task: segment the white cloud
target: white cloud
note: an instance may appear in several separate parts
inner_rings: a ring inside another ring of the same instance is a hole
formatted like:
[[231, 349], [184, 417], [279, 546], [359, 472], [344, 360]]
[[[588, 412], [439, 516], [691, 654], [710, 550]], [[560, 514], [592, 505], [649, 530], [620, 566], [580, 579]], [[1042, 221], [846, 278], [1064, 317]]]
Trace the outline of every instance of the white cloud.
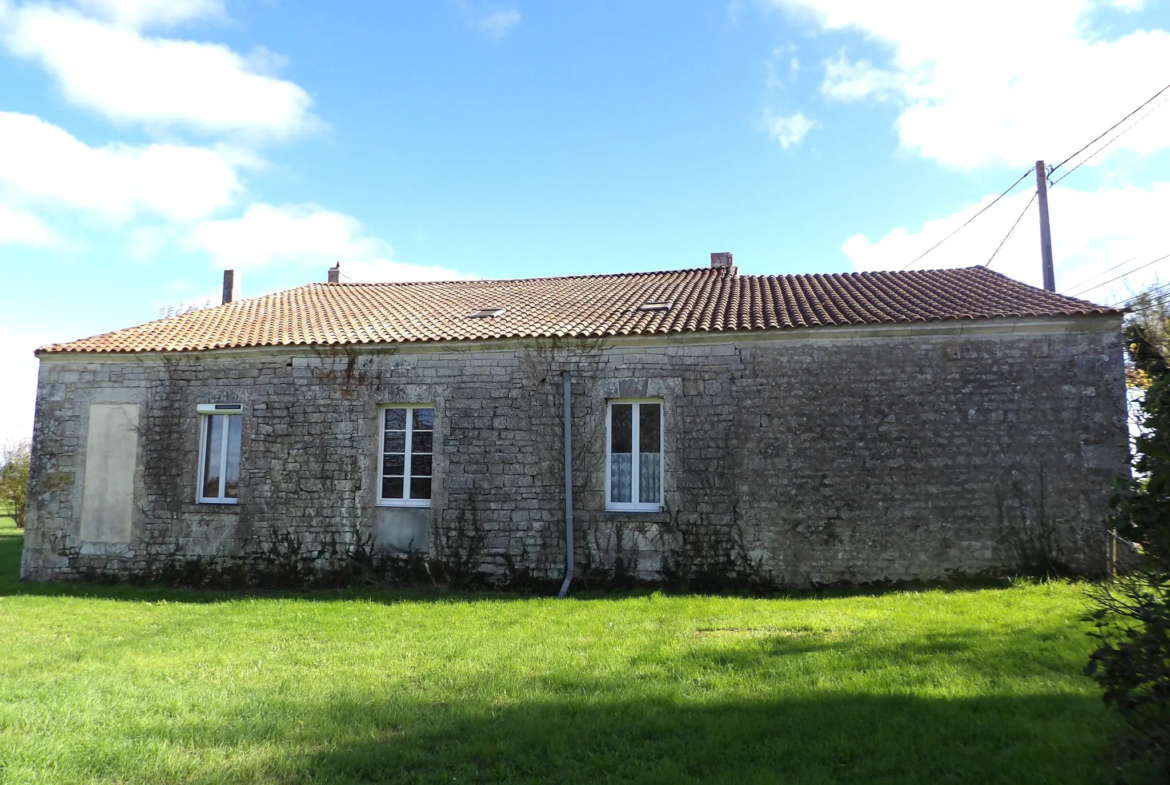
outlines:
[[782, 89], [786, 81], [794, 81], [800, 69], [799, 59], [795, 56], [796, 48], [792, 44], [774, 47], [764, 62], [765, 78], [765, 86], [771, 89]]
[[0, 379], [5, 380], [0, 386], [0, 444], [8, 444], [20, 439], [30, 439], [32, 435], [37, 383], [38, 362], [33, 353], [36, 348], [62, 338], [41, 333], [19, 332], [0, 328]]
[[227, 204], [240, 188], [234, 169], [225, 156], [211, 149], [165, 144], [138, 146], [112, 144], [97, 148], [86, 145], [62, 129], [30, 115], [0, 112], [0, 190], [17, 191], [23, 198], [95, 212], [115, 220], [127, 220], [144, 212], [183, 222], [198, 219]]
[[787, 116], [777, 115], [770, 110], [765, 110], [763, 121], [768, 134], [780, 144], [782, 148], [787, 149], [800, 144], [809, 131], [816, 127], [816, 123], [800, 112]]
[[323, 209], [315, 205], [295, 205], [280, 207], [261, 203], [250, 206], [241, 218], [207, 221], [193, 228], [187, 241], [189, 247], [206, 251], [216, 264], [228, 268], [262, 267], [277, 263], [322, 263], [351, 258], [374, 259], [391, 251], [380, 241], [363, 235], [360, 223], [352, 217]]
[[501, 39], [507, 36], [515, 26], [521, 22], [521, 15], [519, 11], [513, 8], [491, 11], [481, 16], [475, 24], [478, 29], [491, 37], [497, 39]]
[[[1125, 273], [1170, 252], [1170, 223], [1164, 219], [1170, 212], [1170, 183], [1159, 183], [1149, 188], [1121, 187], [1088, 192], [1059, 187], [1050, 190], [1050, 208], [1057, 290], [1067, 292], [1131, 257], [1139, 257], [1092, 283], [1104, 283], [1116, 275]], [[990, 196], [954, 214], [930, 221], [914, 232], [898, 227], [874, 242], [859, 234], [848, 239], [842, 247], [857, 270], [898, 270], [947, 235], [995, 197]], [[986, 263], [1032, 196], [1032, 189], [1025, 189], [1001, 202], [919, 262], [912, 269], [972, 266]], [[1037, 207], [1034, 203], [990, 268], [1034, 285], [1042, 285]], [[1115, 302], [1143, 284], [1170, 277], [1170, 258], [1119, 281], [1085, 292], [1082, 297], [1102, 302]]]
[[513, 7], [503, 8], [498, 7], [490, 8], [485, 8], [483, 4], [475, 0], [453, 0], [453, 4], [465, 23], [470, 27], [496, 40], [500, 40], [507, 36], [522, 20], [521, 13]]
[[233, 133], [281, 138], [310, 130], [320, 123], [310, 112], [311, 99], [300, 86], [269, 74], [277, 60], [264, 50], [249, 59], [222, 45], [144, 36], [132, 27], [147, 23], [177, 23], [217, 4], [185, 0], [175, 5], [157, 0], [135, 3], [124, 0], [96, 0], [88, 5], [104, 8], [131, 26], [104, 23], [65, 8], [36, 4], [13, 8], [2, 20], [3, 42], [13, 54], [40, 62], [59, 82], [68, 101], [96, 111], [115, 121], [186, 127], [207, 133]]
[[91, 15], [132, 29], [141, 29], [149, 26], [170, 27], [187, 22], [206, 19], [223, 19], [226, 15], [222, 0], [76, 0], [78, 6]]
[[728, 27], [733, 28], [737, 27], [741, 18], [743, 9], [743, 0], [730, 0], [726, 10]]
[[460, 272], [439, 266], [418, 265], [383, 259], [369, 261], [341, 261], [341, 268], [344, 282], [391, 282], [465, 280], [478, 279], [476, 275]]
[[822, 93], [828, 98], [845, 101], [872, 98], [879, 100], [887, 100], [896, 96], [904, 87], [904, 77], [875, 67], [870, 62], [863, 60], [850, 63], [842, 52], [835, 58], [825, 62], [825, 77], [821, 87]]
[[[1089, 15], [1097, 6], [1090, 0], [994, 0], [963, 4], [925, 0], [767, 0], [771, 4], [784, 9], [826, 31], [857, 33], [890, 53], [887, 60], [876, 65], [842, 55], [827, 62], [823, 94], [835, 100], [888, 99], [898, 102], [901, 111], [896, 126], [904, 147], [945, 164], [967, 168], [989, 163], [1026, 164], [1040, 158], [1060, 160], [1164, 85], [1170, 69], [1170, 31], [1139, 31], [1111, 40], [1091, 28]], [[1155, 114], [1111, 148], [1146, 152], [1170, 146], [1170, 110]], [[1043, 31], [1043, 46], [1037, 46], [1036, 31]]]
[[40, 219], [30, 213], [22, 212], [0, 204], [0, 245], [9, 244], [50, 247], [59, 244], [58, 238], [54, 234]]
[[468, 277], [446, 268], [401, 263], [387, 258], [394, 252], [385, 242], [365, 234], [361, 223], [350, 216], [310, 204], [278, 206], [261, 203], [250, 206], [241, 218], [207, 221], [193, 228], [185, 242], [187, 248], [206, 252], [217, 266], [234, 269], [282, 264], [320, 267], [323, 279], [325, 269], [340, 260], [343, 272], [352, 280], [362, 281], [454, 279]]
[[[1127, 10], [1140, 9], [1142, 0], [989, 0], [980, 4], [939, 3], [933, 0], [765, 0], [825, 32], [854, 33], [864, 39], [869, 60], [843, 50], [825, 62], [821, 94], [834, 102], [885, 101], [898, 108], [896, 126], [903, 148], [946, 165], [967, 168], [988, 165], [1028, 166], [1040, 157], [1052, 164], [1075, 150], [1164, 86], [1170, 67], [1170, 31], [1146, 30], [1115, 37], [1093, 27], [1092, 12], [1109, 5]], [[1095, 284], [1132, 271], [1124, 280], [1086, 291], [1086, 297], [1108, 302], [1124, 297], [1134, 288], [1170, 273], [1170, 260], [1142, 270], [1135, 269], [1170, 250], [1170, 182], [1138, 189], [1115, 177], [1111, 186], [1091, 193], [1058, 186], [1051, 191], [1051, 210], [1058, 291], [1101, 275]], [[897, 227], [874, 241], [859, 233], [842, 245], [856, 269], [900, 269], [992, 201], [990, 195], [974, 205], [916, 227]], [[1003, 201], [917, 264], [914, 269], [985, 264], [1033, 194], [1030, 187]], [[1041, 283], [1037, 209], [1033, 206], [991, 267], [1037, 286]], [[1095, 166], [1121, 149], [1142, 155], [1170, 147], [1170, 107], [1152, 114], [1091, 163]], [[1102, 271], [1136, 255], [1135, 261], [1103, 276]], [[1043, 46], [1036, 46], [1036, 30], [1043, 30]]]
[[1133, 12], [1141, 10], [1145, 4], [1145, 0], [1111, 0], [1111, 6], [1119, 9], [1125, 11]]
[[177, 234], [176, 227], [169, 225], [154, 225], [134, 227], [126, 233], [126, 253], [129, 258], [145, 263], [149, 263], [158, 259], [167, 248], [176, 242]]

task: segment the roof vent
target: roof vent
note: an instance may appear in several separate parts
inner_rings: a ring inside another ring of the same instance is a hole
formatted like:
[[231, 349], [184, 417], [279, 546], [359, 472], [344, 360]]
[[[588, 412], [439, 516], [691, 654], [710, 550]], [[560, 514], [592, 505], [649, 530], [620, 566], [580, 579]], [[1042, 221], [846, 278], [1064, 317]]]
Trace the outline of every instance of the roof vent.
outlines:
[[468, 318], [494, 318], [503, 314], [506, 309], [501, 307], [494, 308], [485, 308], [478, 310], [471, 314], [470, 314]]
[[669, 311], [672, 306], [672, 301], [655, 301], [644, 303], [638, 307], [638, 311], [654, 312]]

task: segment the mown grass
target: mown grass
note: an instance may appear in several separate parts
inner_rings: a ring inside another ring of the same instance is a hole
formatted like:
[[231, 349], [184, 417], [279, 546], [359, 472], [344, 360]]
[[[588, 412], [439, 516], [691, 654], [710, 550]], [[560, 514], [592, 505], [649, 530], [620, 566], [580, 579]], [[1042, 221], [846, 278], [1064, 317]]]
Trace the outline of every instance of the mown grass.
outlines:
[[1082, 590], [1067, 583], [965, 591], [928, 591], [778, 599], [644, 595], [567, 600], [405, 593], [250, 596], [82, 586], [28, 586], [14, 582], [21, 539], [10, 526], [0, 530], [0, 781], [7, 783], [270, 783], [635, 782], [658, 783], [1100, 783], [1108, 780], [1106, 739], [1115, 727], [1091, 681], [1078, 675], [1090, 646], [1080, 622]]

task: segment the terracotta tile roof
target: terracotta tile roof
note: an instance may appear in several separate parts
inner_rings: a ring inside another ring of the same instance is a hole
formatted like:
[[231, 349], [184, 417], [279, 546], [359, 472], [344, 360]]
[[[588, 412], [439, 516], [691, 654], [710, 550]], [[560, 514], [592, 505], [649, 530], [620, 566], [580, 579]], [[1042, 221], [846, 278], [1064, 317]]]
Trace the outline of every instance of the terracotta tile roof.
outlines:
[[[947, 270], [774, 276], [739, 276], [733, 270], [709, 268], [659, 272], [512, 280], [369, 284], [313, 284], [274, 294], [239, 301], [77, 341], [43, 347], [38, 353], [85, 352], [110, 353], [200, 351], [224, 348], [391, 343], [560, 336], [600, 336], [771, 330], [1006, 317], [1063, 317], [1122, 312], [1042, 290], [980, 267]], [[476, 310], [504, 308], [498, 317], [472, 318]], [[669, 310], [639, 310], [649, 302], [670, 302]]]

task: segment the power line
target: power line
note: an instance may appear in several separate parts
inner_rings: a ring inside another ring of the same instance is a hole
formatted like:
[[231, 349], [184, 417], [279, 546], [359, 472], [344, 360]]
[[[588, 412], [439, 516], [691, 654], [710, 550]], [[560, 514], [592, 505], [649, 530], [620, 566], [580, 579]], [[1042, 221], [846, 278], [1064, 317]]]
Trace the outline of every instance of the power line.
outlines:
[[1142, 294], [1156, 294], [1166, 287], [1164, 286], [1156, 287], [1124, 298], [1107, 304], [1108, 307], [1117, 308], [1123, 308], [1140, 298]]
[[1135, 302], [1145, 295], [1155, 295], [1164, 292], [1170, 291], [1170, 282], [1160, 284], [1156, 284], [1145, 290], [1140, 291], [1115, 303], [1127, 305]]
[[1165, 92], [1170, 89], [1170, 84], [1168, 84], [1120, 120], [1087, 144], [1050, 169], [1048, 174], [1050, 175], [1054, 173], [1070, 160], [1083, 152], [1115, 129], [1143, 108], [1152, 102]]
[[901, 268], [900, 271], [904, 271], [923, 258], [948, 240], [960, 231], [1006, 196], [1013, 190], [1027, 177], [1034, 171], [1035, 167], [1031, 167], [1016, 181], [1007, 189], [994, 200], [979, 211], [960, 226], [954, 230], [937, 243]]
[[987, 268], [995, 258], [1010, 238], [1024, 216], [1028, 211], [1040, 193], [1036, 190], [1029, 201], [999, 245], [988, 260], [983, 266]]
[[1140, 253], [1124, 261], [1104, 270], [1097, 274], [1083, 281], [1071, 286], [1063, 292], [1060, 293], [1067, 296], [1073, 296], [1071, 293], [1086, 284], [1096, 280], [1102, 276], [1118, 268], [1127, 264], [1140, 256]]
[[1081, 296], [1088, 291], [1092, 291], [1115, 281], [1129, 276], [1134, 273], [1147, 268], [1165, 259], [1170, 258], [1170, 254], [1167, 254], [1152, 261], [1131, 270], [1123, 274], [1110, 279], [1080, 292]]
[[[996, 198], [939, 241], [899, 269], [905, 271], [950, 239], [1014, 190], [1036, 167], [1032, 167]], [[1071, 160], [1091, 147], [1170, 89], [1170, 83], [1081, 148], [1048, 170], [1043, 176], [1049, 177]], [[1055, 185], [1107, 148], [1161, 106], [1163, 101], [1110, 140], [1086, 159], [1075, 166], [1051, 184]], [[985, 265], [989, 266], [1012, 234], [1032, 204], [1031, 200]], [[1108, 283], [1117, 278], [1104, 282]], [[1034, 193], [1033, 200], [1037, 197]]]
[[1157, 286], [1151, 288], [1140, 292], [1122, 300], [1110, 304], [1109, 307], [1127, 307], [1136, 302], [1144, 296], [1156, 296], [1170, 292], [1170, 281], [1168, 283]]
[[[1075, 288], [1075, 293], [1071, 291], [1066, 296], [1078, 296], [1098, 288], [1118, 279], [1122, 279], [1155, 263], [1160, 260], [1156, 259], [1151, 262], [1135, 267], [1101, 283], [1086, 287], [1084, 285], [1103, 276], [1111, 270], [1115, 269], [1121, 265], [1116, 265], [1108, 270], [1104, 271]], [[1130, 261], [1140, 257], [1142, 254], [1132, 257]]]
[[1170, 284], [1159, 288], [1147, 290], [1125, 300], [1109, 304], [1108, 307], [1119, 309], [1128, 309], [1135, 305], [1143, 296], [1149, 296], [1155, 298], [1163, 296], [1170, 293]]
[[1170, 97], [1164, 99], [1135, 121], [1120, 132], [1082, 161], [1052, 183], [1053, 187], [1090, 161], [1135, 127], [1142, 121], [1164, 104]]

